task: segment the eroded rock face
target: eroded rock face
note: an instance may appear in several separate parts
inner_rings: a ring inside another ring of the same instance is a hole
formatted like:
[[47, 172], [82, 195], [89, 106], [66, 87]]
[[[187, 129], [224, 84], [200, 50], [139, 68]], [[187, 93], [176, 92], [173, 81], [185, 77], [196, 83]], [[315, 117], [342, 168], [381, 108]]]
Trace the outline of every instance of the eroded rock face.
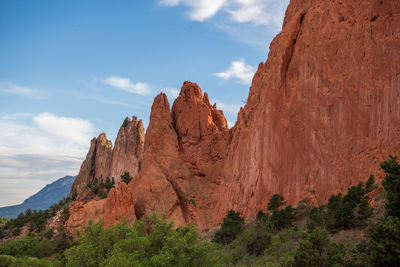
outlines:
[[89, 151], [84, 161], [81, 166], [79, 173], [72, 186], [70, 195], [77, 193], [77, 200], [86, 201], [92, 199], [96, 196], [88, 189], [87, 184], [95, 179], [103, 180], [110, 176], [111, 167], [112, 159], [112, 145], [111, 141], [109, 141], [104, 133], [102, 133], [96, 138], [92, 139]]
[[133, 116], [132, 120], [126, 118], [118, 133], [114, 148], [104, 133], [100, 134], [98, 138], [92, 139], [90, 148], [86, 158], [82, 165], [79, 173], [71, 189], [71, 197], [77, 191], [77, 200], [85, 202], [97, 198], [86, 185], [97, 178], [98, 182], [104, 181], [108, 178], [114, 178], [116, 186], [121, 180], [121, 175], [128, 171], [133, 178], [139, 172], [140, 164], [143, 155], [144, 139], [144, 130], [142, 121]]
[[227, 175], [219, 195], [217, 214], [225, 214], [230, 207], [247, 216], [254, 216], [258, 209], [265, 208], [272, 193], [281, 193], [292, 205], [303, 199], [315, 199], [320, 203], [326, 202], [331, 194], [346, 190], [350, 186], [366, 180], [371, 173], [379, 174], [379, 162], [390, 153], [398, 154], [400, 150], [400, 39], [400, 1], [358, 1], [292, 0], [288, 8], [282, 31], [271, 44], [268, 60], [260, 65], [252, 83], [247, 105], [240, 111], [236, 125], [232, 130], [232, 138], [225, 170]]
[[125, 172], [129, 172], [132, 177], [136, 176], [139, 171], [140, 165], [140, 161], [142, 160], [144, 144], [144, 129], [142, 121], [133, 116], [132, 121], [127, 117], [125, 120], [118, 133], [113, 151], [112, 158], [112, 163], [110, 177], [114, 178], [116, 185], [121, 181], [121, 177]]
[[287, 10], [282, 32], [271, 43], [268, 60], [260, 65], [254, 77], [246, 106], [240, 110], [235, 126], [229, 131], [223, 113], [209, 103], [209, 99], [195, 83], [185, 82], [171, 109], [166, 96], [162, 93], [156, 97], [153, 104], [149, 126], [143, 141], [143, 126], [134, 119], [128, 128], [121, 129], [113, 152], [109, 143], [95, 138], [73, 188], [79, 189], [78, 194], [83, 200], [85, 183], [92, 177], [111, 175], [117, 178], [124, 169], [129, 169], [135, 177], [132, 182], [112, 190], [107, 199], [85, 203], [75, 202], [67, 228], [73, 229], [93, 218], [106, 217], [106, 223], [117, 222], [124, 216], [133, 220], [155, 212], [164, 213], [179, 226], [193, 220], [201, 230], [221, 222], [230, 208], [239, 211], [246, 217], [255, 216], [258, 210], [265, 209], [270, 196], [275, 193], [283, 194], [291, 205], [305, 199], [314, 204], [326, 202], [329, 196], [367, 179], [370, 173], [379, 175], [379, 162], [390, 153], [397, 155], [400, 150], [400, 53], [400, 1], [350, 0], [343, 1], [309, 0], [292, 0]]
[[[93, 200], [85, 204], [77, 201], [71, 209], [71, 217], [68, 223], [68, 228], [71, 232], [80, 225], [103, 215], [106, 222], [119, 221], [122, 217], [137, 218], [150, 215], [155, 212], [159, 214], [166, 214], [168, 219], [174, 220], [176, 226], [184, 225], [191, 221], [203, 228], [211, 224], [213, 219], [212, 209], [216, 205], [214, 194], [221, 179], [222, 164], [225, 157], [229, 140], [229, 132], [224, 114], [215, 107], [210, 105], [207, 95], [202, 93], [198, 85], [190, 82], [185, 82], [180, 95], [175, 101], [171, 112], [169, 103], [166, 94], [161, 94], [156, 97], [153, 103], [149, 126], [146, 132], [143, 155], [139, 161], [140, 171], [126, 187], [133, 197], [133, 205], [130, 197], [126, 198], [126, 203], [124, 204], [125, 197], [120, 197], [121, 191], [112, 191], [112, 198], [122, 199], [115, 208], [129, 213], [113, 213], [111, 204], [116, 201], [109, 201], [110, 196], [100, 201]], [[117, 147], [119, 135], [114, 149], [113, 162], [114, 166]], [[126, 152], [122, 151], [118, 153], [122, 160]], [[134, 208], [121, 209], [125, 206]], [[121, 128], [120, 133], [125, 130]], [[111, 173], [116, 170], [112, 168]], [[122, 181], [121, 185], [125, 185]]]
[[121, 182], [116, 188], [112, 188], [109, 193], [107, 198], [99, 200], [92, 200], [85, 204], [80, 201], [75, 201], [74, 205], [70, 209], [70, 216], [67, 222], [67, 228], [70, 233], [74, 233], [74, 231], [80, 229], [81, 226], [85, 224], [87, 225], [89, 221], [96, 223], [102, 218], [106, 227], [107, 226], [120, 222], [122, 219], [126, 219], [128, 223], [132, 223], [136, 218], [134, 210], [134, 196], [125, 183]]

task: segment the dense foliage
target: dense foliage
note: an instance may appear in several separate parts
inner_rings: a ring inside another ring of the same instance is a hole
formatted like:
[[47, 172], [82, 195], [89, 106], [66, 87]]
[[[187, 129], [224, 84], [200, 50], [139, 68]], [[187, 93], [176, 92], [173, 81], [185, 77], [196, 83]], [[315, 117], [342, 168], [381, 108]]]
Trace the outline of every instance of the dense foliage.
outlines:
[[324, 227], [333, 232], [337, 232], [341, 230], [364, 226], [366, 225], [367, 221], [372, 215], [373, 211], [369, 204], [369, 198], [367, 194], [376, 187], [375, 183], [374, 176], [370, 176], [365, 185], [361, 183], [356, 186], [352, 186], [344, 197], [343, 197], [342, 193], [330, 196], [327, 206], [313, 207], [310, 213], [309, 219], [307, 224], [307, 228], [310, 233], [313, 230], [317, 227]]
[[244, 218], [241, 217], [239, 212], [236, 212], [232, 210], [231, 209], [228, 213], [226, 218], [224, 218], [223, 223], [220, 228], [216, 233], [213, 240], [215, 242], [223, 244], [228, 244], [232, 242], [236, 237], [237, 235], [241, 233], [244, 227]]
[[383, 185], [387, 193], [387, 197], [386, 210], [388, 215], [393, 216], [400, 218], [400, 165], [396, 162], [397, 158], [390, 155], [388, 161], [383, 161], [380, 166], [386, 174], [384, 182], [383, 180]]
[[[386, 174], [383, 184], [386, 191], [386, 215], [378, 219], [369, 203], [369, 195], [377, 186], [372, 175], [365, 184], [351, 187], [345, 195], [337, 194], [331, 196], [327, 205], [316, 207], [309, 206], [304, 202], [295, 207], [288, 205], [282, 195], [272, 195], [265, 212], [260, 210], [255, 219], [247, 221], [247, 225], [239, 212], [229, 211], [220, 228], [216, 232], [211, 242], [201, 241], [194, 226], [190, 225], [175, 229], [172, 223], [155, 215], [136, 221], [131, 225], [125, 222], [106, 228], [101, 220], [97, 224], [90, 223], [81, 230], [73, 242], [61, 228], [56, 235], [53, 230], [32, 231], [29, 235], [0, 246], [0, 266], [235, 266], [361, 266], [400, 266], [400, 219], [397, 212], [398, 202], [399, 166], [393, 156], [388, 161], [384, 161], [381, 165]], [[35, 212], [30, 211], [6, 223], [9, 227], [2, 232], [26, 227], [26, 223], [51, 213], [52, 211]], [[62, 215], [68, 216], [69, 207], [66, 201], [56, 206]], [[345, 237], [357, 231], [362, 234], [352, 234], [362, 237], [354, 241]]]
[[14, 235], [19, 235], [17, 229], [29, 224], [29, 232], [34, 232], [38, 233], [45, 230], [46, 225], [46, 221], [50, 218], [55, 216], [58, 211], [62, 210], [61, 221], [64, 222], [68, 219], [69, 215], [69, 204], [70, 198], [62, 199], [59, 203], [52, 205], [48, 210], [31, 211], [33, 210], [27, 209], [24, 214], [22, 212], [16, 217], [18, 218], [8, 220], [6, 224], [4, 225], [4, 229], [14, 229], [15, 233]]
[[87, 184], [87, 187], [96, 195], [101, 197], [102, 198], [106, 198], [108, 193], [111, 189], [115, 187], [115, 183], [114, 178], [110, 179], [111, 178], [107, 177], [104, 182], [101, 177], [99, 183], [99, 179], [95, 179]]
[[273, 212], [273, 211], [277, 210], [282, 206], [286, 204], [286, 202], [283, 196], [278, 194], [274, 194], [270, 199], [268, 204], [267, 207], [268, 210]]
[[172, 223], [168, 223], [165, 219], [155, 215], [148, 219], [140, 220], [135, 222], [133, 227], [129, 226], [126, 222], [107, 229], [103, 228], [102, 222], [95, 224], [90, 224], [84, 229], [84, 233], [76, 241], [76, 245], [64, 252], [66, 266], [132, 266], [132, 264], [136, 266], [215, 266], [224, 263], [224, 256], [214, 255], [216, 245], [205, 242], [198, 242], [195, 227], [190, 225], [178, 228], [174, 231]]

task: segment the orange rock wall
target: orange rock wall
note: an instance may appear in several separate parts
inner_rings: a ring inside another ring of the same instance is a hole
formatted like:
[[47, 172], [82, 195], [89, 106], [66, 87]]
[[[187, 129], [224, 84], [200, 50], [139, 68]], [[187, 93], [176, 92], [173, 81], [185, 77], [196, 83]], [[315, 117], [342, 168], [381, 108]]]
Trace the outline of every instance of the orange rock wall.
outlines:
[[292, 0], [288, 8], [282, 32], [271, 43], [268, 59], [265, 63], [260, 64], [252, 83], [247, 104], [239, 113], [237, 122], [233, 129], [226, 167], [227, 178], [219, 194], [217, 213], [225, 214], [230, 207], [252, 217], [260, 209], [266, 207], [269, 197], [274, 193], [283, 194], [290, 204], [294, 204], [303, 199], [315, 199], [320, 203], [326, 202], [331, 194], [346, 191], [348, 187], [368, 178], [371, 173], [379, 174], [379, 162], [390, 153], [398, 155], [400, 150], [400, 63], [400, 1], [353, 0], [337, 1], [315, 0], [311, 1]]

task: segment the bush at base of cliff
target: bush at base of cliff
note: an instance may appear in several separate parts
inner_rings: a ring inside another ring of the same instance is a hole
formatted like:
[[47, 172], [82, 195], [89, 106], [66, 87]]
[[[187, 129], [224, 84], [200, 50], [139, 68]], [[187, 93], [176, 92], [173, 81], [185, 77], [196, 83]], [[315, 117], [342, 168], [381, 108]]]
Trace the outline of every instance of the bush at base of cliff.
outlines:
[[125, 172], [122, 176], [121, 174], [121, 179], [125, 184], [129, 184], [129, 182], [134, 178], [132, 177], [131, 177], [129, 172]]
[[380, 165], [384, 171], [386, 175], [384, 180], [382, 184], [387, 193], [386, 211], [388, 215], [393, 216], [400, 218], [400, 166], [397, 162], [397, 158], [389, 155], [389, 161], [383, 161]]
[[42, 267], [53, 266], [59, 266], [53, 261], [46, 260], [42, 259], [38, 259], [29, 257], [15, 257], [7, 255], [0, 255], [0, 267], [27, 267], [38, 266]]
[[242, 232], [244, 227], [244, 218], [241, 217], [239, 212], [236, 212], [232, 210], [230, 210], [227, 215], [224, 219], [220, 229], [217, 231], [214, 237], [213, 242], [219, 243], [222, 244], [228, 244], [235, 240], [236, 236]]
[[343, 266], [344, 256], [346, 252], [345, 247], [342, 245], [331, 242], [328, 231], [322, 228], [317, 228], [307, 236], [304, 240], [300, 242], [300, 245], [296, 252], [294, 257], [295, 261], [294, 266], [318, 266], [322, 267], [327, 266]]
[[229, 261], [229, 257], [215, 254], [217, 244], [198, 241], [195, 227], [190, 225], [173, 230], [173, 224], [166, 221], [165, 217], [161, 218], [155, 215], [150, 218], [136, 221], [133, 227], [124, 223], [105, 229], [102, 222], [95, 224], [89, 224], [75, 242], [74, 246], [64, 252], [66, 266], [129, 266], [133, 262], [138, 266], [222, 266], [224, 262]]
[[370, 245], [371, 254], [370, 257], [370, 262], [372, 266], [400, 266], [400, 219], [396, 217], [392, 216], [388, 216], [382, 218], [374, 225], [369, 229], [371, 238]]

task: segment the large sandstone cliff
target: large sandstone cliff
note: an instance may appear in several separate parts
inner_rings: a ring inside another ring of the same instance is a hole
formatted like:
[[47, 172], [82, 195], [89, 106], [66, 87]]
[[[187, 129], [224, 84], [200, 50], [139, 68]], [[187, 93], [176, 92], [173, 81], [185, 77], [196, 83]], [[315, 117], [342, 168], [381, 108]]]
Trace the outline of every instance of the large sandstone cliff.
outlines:
[[[123, 183], [111, 191], [107, 199], [88, 203], [76, 202], [67, 226], [72, 230], [91, 219], [106, 217], [108, 223], [118, 221], [124, 216], [131, 220], [156, 212], [164, 213], [179, 226], [193, 220], [201, 229], [220, 223], [229, 209], [233, 208], [247, 217], [254, 216], [259, 209], [264, 209], [272, 193], [281, 193], [292, 205], [305, 198], [317, 204], [325, 202], [330, 195], [366, 179], [370, 173], [379, 174], [378, 163], [390, 153], [399, 155], [400, 146], [400, 2], [391, 0], [378, 1], [374, 0], [292, 0], [286, 13], [282, 31], [271, 44], [267, 62], [260, 64], [252, 83], [247, 104], [240, 110], [235, 126], [229, 131], [223, 113], [209, 103], [208, 97], [195, 83], [185, 82], [171, 109], [165, 95], [161, 94], [155, 99], [146, 136], [128, 131], [116, 140], [140, 140], [133, 145], [113, 150], [103, 134], [94, 140], [74, 186], [80, 200], [90, 199], [84, 183], [95, 177], [119, 176], [126, 168], [136, 177], [126, 187]], [[142, 127], [132, 127], [142, 133]]]
[[398, 155], [400, 151], [400, 64], [400, 1], [316, 0], [292, 0], [287, 10], [282, 31], [271, 44], [268, 60], [260, 65], [253, 79], [247, 104], [239, 113], [237, 122], [232, 131], [232, 141], [229, 150], [225, 173], [227, 178], [221, 188], [218, 213], [225, 214], [228, 208], [233, 208], [248, 216], [254, 215], [258, 210], [265, 207], [272, 193], [281, 193], [293, 204], [303, 199], [309, 199], [315, 202], [326, 202], [331, 194], [346, 190], [350, 186], [367, 179], [370, 173], [378, 174], [379, 162], [390, 153]]

